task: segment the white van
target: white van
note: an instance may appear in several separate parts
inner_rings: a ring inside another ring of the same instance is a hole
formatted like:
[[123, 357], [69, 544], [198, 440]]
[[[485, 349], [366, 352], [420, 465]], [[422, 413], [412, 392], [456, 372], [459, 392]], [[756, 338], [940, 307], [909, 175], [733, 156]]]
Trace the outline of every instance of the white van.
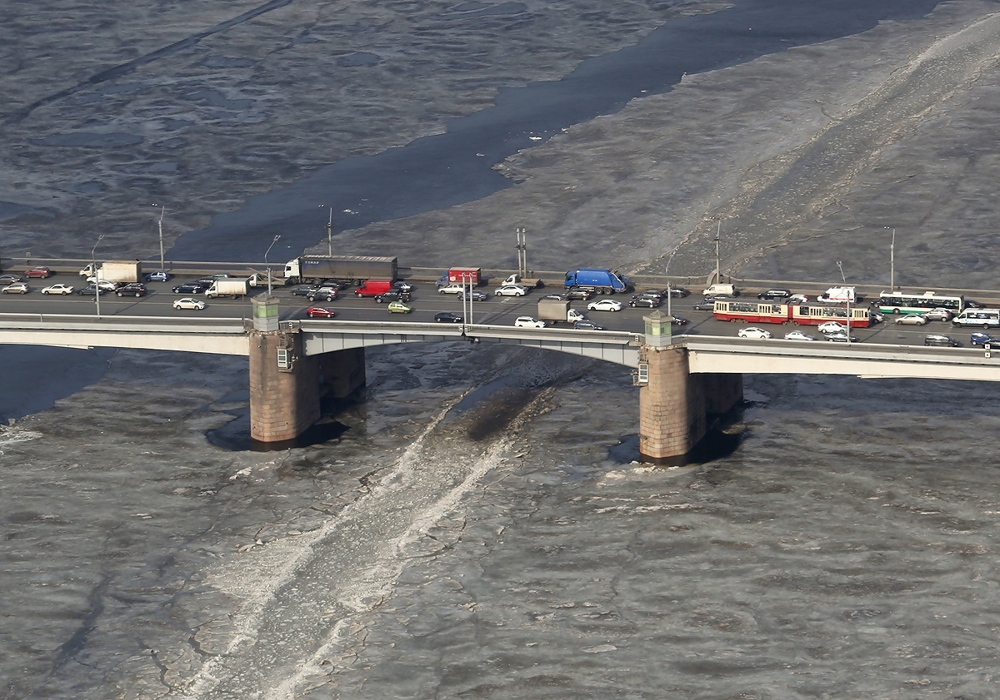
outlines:
[[739, 296], [739, 291], [731, 284], [713, 284], [707, 288], [702, 292], [704, 296], [719, 296], [717, 295]]
[[993, 328], [1000, 328], [1000, 309], [967, 309], [951, 319], [954, 326], [969, 326], [982, 327], [986, 329]]

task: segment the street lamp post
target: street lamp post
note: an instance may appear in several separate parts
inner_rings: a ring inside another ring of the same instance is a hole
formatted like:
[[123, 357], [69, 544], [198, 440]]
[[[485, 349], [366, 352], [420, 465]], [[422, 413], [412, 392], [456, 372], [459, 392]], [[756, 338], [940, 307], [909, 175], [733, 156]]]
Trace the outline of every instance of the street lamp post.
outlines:
[[92, 268], [94, 276], [95, 296], [96, 314], [99, 320], [101, 316], [100, 307], [100, 294], [101, 296], [100, 278], [96, 264], [96, 247], [104, 237], [104, 234], [100, 234], [92, 250]]
[[275, 235], [265, 254], [264, 258], [265, 266], [267, 269], [268, 291], [268, 298], [272, 297], [272, 280], [271, 269], [267, 260], [269, 252], [273, 246], [281, 237], [280, 235]]
[[[847, 343], [850, 344], [851, 340], [850, 332], [851, 328], [851, 307], [850, 296], [847, 295], [847, 312], [846, 327]], [[846, 278], [843, 271], [842, 262], [838, 260], [837, 265], [840, 271], [845, 288], [845, 294], [847, 294], [846, 290]]]
[[[895, 292], [894, 275], [894, 250], [895, 228], [892, 228], [892, 234], [890, 248], [890, 291]], [[890, 227], [883, 227], [887, 229]]]
[[329, 219], [326, 228], [327, 235], [328, 241], [328, 256], [332, 258], [332, 205], [329, 208]]
[[676, 247], [668, 258], [665, 269], [665, 273], [667, 280], [667, 292], [668, 296], [667, 311], [668, 320], [672, 327], [673, 323], [672, 308], [672, 292], [669, 274], [669, 267], [672, 260], [677, 251]]
[[721, 218], [719, 218], [717, 224], [717, 234], [714, 240], [716, 249], [716, 266], [714, 283], [721, 283], [721, 266], [720, 251], [721, 229]]
[[165, 212], [165, 205], [153, 204], [152, 206], [160, 208], [160, 216], [158, 222], [159, 242], [160, 264], [160, 270], [165, 272], [163, 235], [162, 223]]

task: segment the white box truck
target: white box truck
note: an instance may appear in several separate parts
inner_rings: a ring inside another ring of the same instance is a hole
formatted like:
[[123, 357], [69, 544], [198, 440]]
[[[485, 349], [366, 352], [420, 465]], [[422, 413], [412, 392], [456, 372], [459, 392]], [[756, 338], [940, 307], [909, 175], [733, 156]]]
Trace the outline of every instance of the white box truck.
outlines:
[[88, 282], [102, 281], [121, 283], [133, 283], [143, 281], [141, 261], [106, 261], [97, 265], [97, 273], [95, 277], [93, 264], [89, 264], [80, 271], [80, 275], [86, 277]]
[[215, 280], [208, 290], [204, 291], [207, 298], [231, 297], [235, 298], [242, 297], [248, 294], [249, 282], [248, 278], [229, 278]]

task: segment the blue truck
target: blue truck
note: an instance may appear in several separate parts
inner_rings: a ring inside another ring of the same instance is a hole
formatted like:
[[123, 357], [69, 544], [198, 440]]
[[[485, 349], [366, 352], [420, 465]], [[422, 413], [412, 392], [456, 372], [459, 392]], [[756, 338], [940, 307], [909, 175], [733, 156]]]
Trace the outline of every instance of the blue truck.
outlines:
[[616, 271], [606, 269], [588, 268], [581, 268], [566, 273], [565, 286], [568, 289], [579, 286], [592, 287], [600, 293], [624, 293], [631, 290], [632, 286], [626, 278]]

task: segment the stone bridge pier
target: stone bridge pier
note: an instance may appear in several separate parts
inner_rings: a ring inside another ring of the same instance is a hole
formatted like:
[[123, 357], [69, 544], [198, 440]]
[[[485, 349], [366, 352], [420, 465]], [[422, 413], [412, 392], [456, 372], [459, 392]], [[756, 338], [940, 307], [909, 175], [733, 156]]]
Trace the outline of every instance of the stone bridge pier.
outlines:
[[320, 418], [320, 399], [325, 396], [344, 398], [366, 383], [364, 348], [349, 349], [315, 356], [304, 356], [301, 332], [296, 329], [279, 327], [277, 299], [253, 298], [254, 326], [249, 333], [249, 365], [251, 438], [261, 442], [279, 442], [296, 439]]
[[655, 310], [650, 316], [645, 317], [646, 335], [640, 358], [640, 389], [639, 448], [642, 455], [654, 459], [678, 458], [690, 453], [706, 434], [709, 414], [724, 414], [743, 400], [743, 374], [690, 374], [687, 348], [672, 345], [669, 318]]

